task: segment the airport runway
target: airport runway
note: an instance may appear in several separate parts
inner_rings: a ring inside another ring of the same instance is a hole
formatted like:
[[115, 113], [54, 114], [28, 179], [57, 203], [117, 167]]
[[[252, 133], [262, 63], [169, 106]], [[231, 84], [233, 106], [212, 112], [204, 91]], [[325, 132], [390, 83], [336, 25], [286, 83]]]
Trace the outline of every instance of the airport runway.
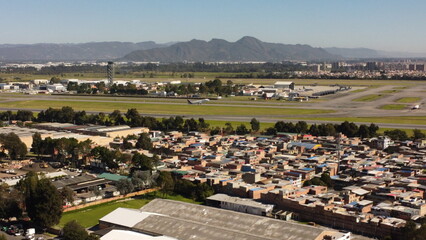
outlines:
[[[335, 113], [307, 115], [311, 119], [316, 117], [320, 118], [333, 117], [384, 117], [389, 118], [403, 116], [426, 116], [426, 82], [419, 81], [419, 84], [415, 86], [408, 86], [402, 89], [395, 85], [388, 85], [365, 89], [365, 91], [352, 93], [348, 92], [344, 92], [323, 97], [321, 101], [305, 102], [301, 103], [297, 102], [279, 102], [275, 100], [265, 101], [255, 101], [233, 100], [229, 98], [210, 102], [202, 106], [217, 106], [241, 108], [260, 108], [283, 109], [287, 108], [298, 109], [310, 109], [335, 110]], [[131, 97], [121, 97], [85, 96], [59, 95], [16, 95], [0, 94], [0, 102], [7, 102], [37, 100], [62, 101], [89, 102], [119, 103], [144, 104], [179, 105], [188, 105], [185, 99], [171, 99], [163, 98], [159, 99]], [[198, 115], [195, 111], [194, 114], [184, 116], [188, 118], [192, 117], [197, 118], [202, 117], [206, 119], [226, 121], [249, 121], [254, 117], [263, 122], [274, 122], [288, 118], [293, 118], [285, 121], [297, 122], [299, 120], [303, 120], [311, 124], [328, 122], [335, 123], [341, 123], [332, 121], [314, 120], [294, 119], [295, 115], [273, 115], [269, 116], [252, 114], [250, 116]], [[406, 107], [402, 110], [388, 110], [380, 109], [381, 106], [389, 104], [396, 104], [396, 100], [405, 97], [417, 97], [421, 99], [418, 103], [405, 103]], [[383, 128], [413, 128], [426, 129], [426, 121], [423, 125], [387, 123], [375, 123]], [[364, 96], [382, 94], [384, 96], [371, 102], [358, 102], [353, 100]], [[161, 117], [175, 116], [180, 114], [143, 114], [148, 116]], [[421, 108], [417, 110], [411, 110], [411, 106], [421, 103]], [[2, 107], [0, 110], [19, 110], [19, 109], [11, 107]], [[40, 106], [40, 108], [27, 110], [38, 111], [44, 110], [48, 107]], [[393, 93], [385, 93], [393, 90], [398, 92]]]
[[[173, 116], [181, 116], [185, 118], [195, 118], [193, 119], [203, 118], [206, 120], [229, 121], [248, 122], [253, 118], [256, 118], [259, 122], [274, 123], [278, 121], [291, 122], [295, 123], [299, 121], [304, 121], [310, 124], [318, 124], [325, 123], [340, 124], [342, 121], [335, 121], [313, 120], [309, 120], [301, 118], [299, 119], [293, 119], [277, 118], [277, 116], [272, 117], [258, 116], [255, 115], [251, 116], [234, 116], [212, 115], [188, 115], [164, 114], [143, 114], [143, 116], [150, 116], [158, 118], [165, 118]], [[386, 123], [374, 123], [381, 128], [390, 128], [413, 129], [419, 129], [426, 130], [426, 124], [421, 125], [413, 124], [408, 124]], [[16, 108], [0, 108], [1, 111], [5, 111], [9, 110], [14, 111], [21, 110]], [[35, 112], [39, 112], [46, 109], [39, 109], [32, 108], [24, 110], [29, 110]], [[370, 124], [370, 122], [354, 122], [358, 125], [365, 124]], [[97, 111], [86, 111], [86, 113], [100, 113]]]

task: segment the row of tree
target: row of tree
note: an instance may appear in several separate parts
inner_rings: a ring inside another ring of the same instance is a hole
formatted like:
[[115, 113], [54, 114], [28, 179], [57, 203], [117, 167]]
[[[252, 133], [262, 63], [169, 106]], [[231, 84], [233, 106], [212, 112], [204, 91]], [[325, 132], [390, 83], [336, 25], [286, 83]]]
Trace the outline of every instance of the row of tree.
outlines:
[[165, 194], [179, 194], [185, 197], [201, 202], [205, 202], [206, 198], [214, 194], [214, 189], [209, 185], [205, 183], [194, 183], [190, 181], [182, 179], [178, 176], [170, 172], [162, 171], [159, 175], [157, 179], [157, 184], [160, 188], [161, 192]]
[[291, 122], [278, 121], [273, 127], [266, 129], [266, 134], [273, 135], [279, 132], [297, 133], [304, 134], [310, 134], [316, 136], [334, 136], [338, 133], [341, 133], [349, 137], [359, 137], [364, 138], [373, 137], [377, 136], [378, 126], [372, 123], [368, 127], [368, 125], [363, 124], [359, 126], [352, 122], [346, 121], [340, 124], [332, 124], [328, 123], [320, 124], [313, 124], [309, 127], [307, 123], [303, 121], [300, 121], [295, 124]]

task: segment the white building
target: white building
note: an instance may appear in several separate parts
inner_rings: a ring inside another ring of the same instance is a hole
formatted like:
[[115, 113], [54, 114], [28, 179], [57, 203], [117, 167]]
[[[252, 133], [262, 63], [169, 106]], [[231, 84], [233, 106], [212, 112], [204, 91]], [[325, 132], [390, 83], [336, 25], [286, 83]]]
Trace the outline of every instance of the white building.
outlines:
[[278, 88], [289, 89], [294, 90], [295, 86], [294, 82], [284, 81], [277, 81], [276, 83], [275, 81], [274, 88]]
[[272, 213], [274, 205], [257, 202], [251, 199], [244, 198], [234, 197], [224, 194], [216, 194], [207, 198], [207, 203], [210, 205], [222, 208], [223, 209], [231, 210], [239, 212], [252, 214], [262, 216], [266, 216]]
[[67, 91], [66, 87], [64, 85], [60, 84], [49, 84], [51, 85], [46, 85], [46, 89], [49, 91], [56, 92], [62, 92]]

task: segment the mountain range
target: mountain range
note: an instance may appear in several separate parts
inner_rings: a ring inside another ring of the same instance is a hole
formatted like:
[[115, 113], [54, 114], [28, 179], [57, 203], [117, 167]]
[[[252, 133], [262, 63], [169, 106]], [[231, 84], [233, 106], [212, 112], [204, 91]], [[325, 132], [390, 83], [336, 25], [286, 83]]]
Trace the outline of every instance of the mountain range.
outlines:
[[59, 44], [51, 43], [29, 44], [0, 44], [0, 61], [61, 61], [108, 60], [120, 58], [127, 54], [136, 50], [141, 50], [155, 48], [166, 47], [173, 43], [165, 44], [158, 44], [152, 41], [145, 42], [134, 43], [130, 42], [94, 42], [75, 44]]
[[220, 39], [213, 39], [209, 41], [197, 40], [193, 40], [186, 42], [179, 42], [160, 44], [151, 41], [135, 43], [129, 42], [95, 42], [72, 44], [59, 44], [51, 43], [29, 44], [0, 44], [0, 61], [6, 62], [21, 61], [67, 61], [108, 60], [131, 61], [161, 62], [206, 61], [214, 62], [218, 61], [235, 62], [261, 61], [276, 62], [291, 60], [303, 60], [307, 61], [318, 60], [334, 60], [376, 58], [415, 58], [426, 57], [426, 53], [418, 53], [388, 52], [365, 48], [316, 48], [308, 45], [296, 44], [287, 44], [263, 42], [253, 37], [246, 36], [235, 42], [230, 42]]
[[323, 49], [319, 48], [314, 48], [308, 45], [302, 45], [298, 44], [294, 45], [275, 43], [271, 43], [263, 42], [253, 37], [244, 37], [235, 42], [230, 42], [220, 39], [213, 39], [209, 41], [195, 40], [195, 39], [188, 42], [182, 42], [174, 44], [169, 47], [135, 51], [124, 56], [122, 60], [138, 61], [182, 62], [187, 61], [195, 62], [202, 61], [241, 61], [245, 62], [250, 61], [264, 61], [277, 62], [287, 60], [330, 60], [342, 57], [331, 54]]

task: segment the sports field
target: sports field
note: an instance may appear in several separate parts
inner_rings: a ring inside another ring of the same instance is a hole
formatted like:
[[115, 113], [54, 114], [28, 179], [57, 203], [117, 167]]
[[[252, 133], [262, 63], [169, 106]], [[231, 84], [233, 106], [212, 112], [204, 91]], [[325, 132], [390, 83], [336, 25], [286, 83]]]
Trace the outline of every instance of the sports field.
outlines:
[[137, 198], [130, 198], [116, 201], [93, 206], [73, 211], [63, 213], [61, 220], [57, 227], [63, 227], [68, 221], [75, 220], [85, 228], [91, 227], [98, 224], [98, 220], [107, 214], [111, 212], [120, 207], [125, 208], [129, 208], [138, 209], [148, 203], [152, 200], [156, 198], [163, 198], [192, 203], [201, 204], [199, 203], [187, 198], [185, 198], [179, 195], [165, 195], [161, 193], [154, 193], [156, 192], [144, 195]]

